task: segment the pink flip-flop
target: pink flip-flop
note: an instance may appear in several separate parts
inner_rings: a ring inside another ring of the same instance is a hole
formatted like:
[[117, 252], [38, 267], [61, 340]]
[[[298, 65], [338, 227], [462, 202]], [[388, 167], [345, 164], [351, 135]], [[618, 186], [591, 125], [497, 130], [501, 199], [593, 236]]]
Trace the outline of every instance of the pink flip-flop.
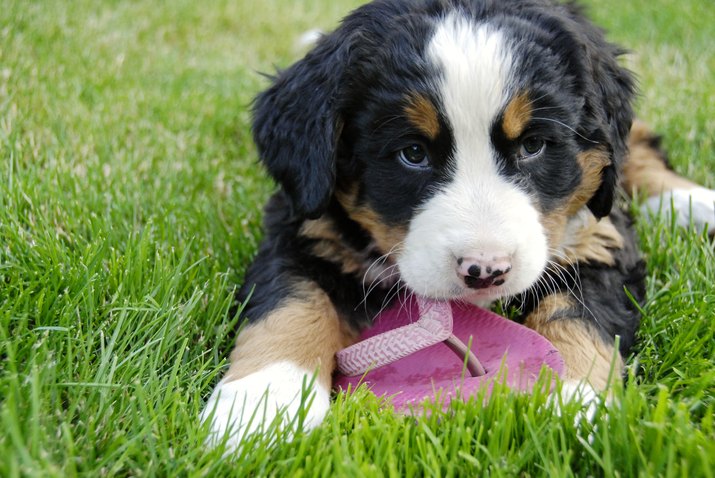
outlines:
[[372, 327], [363, 333], [359, 342], [336, 353], [338, 369], [333, 385], [340, 390], [354, 390], [360, 383], [365, 383], [375, 395], [389, 397], [396, 410], [405, 410], [421, 404], [424, 400], [437, 397], [445, 409], [456, 395], [464, 399], [477, 394], [485, 386], [489, 392], [495, 380], [502, 381], [514, 390], [530, 391], [544, 366], [559, 375], [564, 371], [563, 359], [551, 343], [533, 330], [476, 306], [418, 299], [396, 305], [380, 314]]

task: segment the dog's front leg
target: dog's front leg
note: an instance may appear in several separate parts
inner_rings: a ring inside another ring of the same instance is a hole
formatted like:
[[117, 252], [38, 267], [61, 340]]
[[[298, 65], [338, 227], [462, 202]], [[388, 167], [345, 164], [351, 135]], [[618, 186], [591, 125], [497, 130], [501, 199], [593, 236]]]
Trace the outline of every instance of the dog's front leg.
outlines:
[[577, 393], [582, 401], [587, 402], [594, 398], [596, 393], [607, 389], [613, 379], [619, 380], [622, 374], [623, 362], [620, 353], [615, 350], [614, 343], [607, 343], [590, 323], [589, 319], [585, 318], [578, 312], [582, 308], [577, 306], [575, 299], [564, 293], [557, 293], [545, 297], [535, 310], [527, 318], [525, 324], [547, 338], [561, 354], [565, 363], [564, 389], [566, 399]]
[[235, 347], [231, 355], [230, 367], [211, 395], [202, 414], [202, 421], [210, 421], [209, 441], [215, 445], [227, 436], [227, 448], [236, 449], [249, 434], [264, 431], [278, 416], [282, 426], [295, 427], [299, 416], [303, 416], [302, 429], [309, 430], [319, 425], [328, 411], [332, 375], [335, 365], [335, 353], [352, 341], [354, 335], [343, 323], [326, 293], [316, 285], [307, 282], [293, 287], [293, 293], [264, 317], [244, 328], [237, 338]]

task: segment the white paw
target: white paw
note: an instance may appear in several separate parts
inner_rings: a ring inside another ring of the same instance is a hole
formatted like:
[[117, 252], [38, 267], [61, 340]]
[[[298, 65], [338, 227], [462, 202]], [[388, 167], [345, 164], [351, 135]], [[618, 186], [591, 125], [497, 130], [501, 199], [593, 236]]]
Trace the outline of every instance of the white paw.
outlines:
[[[573, 422], [573, 426], [577, 429], [581, 429], [584, 423], [588, 424], [588, 427], [593, 424], [596, 413], [601, 402], [601, 396], [592, 386], [583, 381], [568, 380], [561, 383], [561, 387], [554, 391], [547, 401], [546, 406], [552, 409], [557, 415], [562, 416], [570, 410], [576, 407]], [[588, 438], [590, 442], [593, 437], [591, 432]]]
[[584, 417], [588, 422], [592, 422], [600, 402], [600, 397], [594, 388], [587, 383], [583, 382], [569, 380], [562, 383], [560, 394], [560, 403], [564, 404], [572, 402], [578, 402], [581, 406], [581, 410], [576, 414], [575, 422], [579, 423]]
[[661, 213], [665, 218], [670, 217], [675, 209], [674, 216], [677, 224], [683, 227], [688, 227], [692, 223], [699, 232], [707, 229], [709, 234], [715, 234], [715, 190], [699, 187], [691, 189], [676, 189], [666, 192], [661, 196], [649, 198], [641, 207], [646, 217]]
[[314, 380], [312, 373], [290, 362], [278, 362], [238, 380], [219, 382], [206, 404], [200, 418], [202, 423], [211, 419], [207, 441], [209, 445], [214, 446], [222, 442], [226, 436], [226, 451], [231, 452], [239, 449], [244, 439], [254, 433], [265, 433], [268, 427], [280, 416], [280, 426], [285, 427], [289, 439], [295, 430], [297, 418], [302, 410], [305, 416], [301, 429], [308, 432], [320, 424], [328, 411], [330, 399], [329, 391]]
[[559, 396], [557, 397], [556, 410], [560, 415], [563, 407], [567, 407], [569, 403], [576, 402], [581, 406], [574, 416], [573, 424], [576, 429], [587, 434], [585, 438], [589, 443], [593, 444], [595, 440], [598, 425], [594, 425], [594, 421], [598, 408], [601, 403], [601, 396], [592, 386], [582, 381], [569, 380], [562, 383]]

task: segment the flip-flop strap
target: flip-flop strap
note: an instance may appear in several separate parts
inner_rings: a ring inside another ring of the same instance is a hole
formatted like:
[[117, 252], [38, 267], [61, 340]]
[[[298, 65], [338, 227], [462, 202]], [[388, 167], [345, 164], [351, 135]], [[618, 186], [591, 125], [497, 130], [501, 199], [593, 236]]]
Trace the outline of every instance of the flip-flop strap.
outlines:
[[452, 337], [452, 331], [453, 325], [451, 307], [449, 303], [423, 300], [419, 299], [418, 304], [420, 312], [420, 318], [415, 322], [383, 333], [364, 340], [339, 351], [336, 355], [338, 369], [343, 375], [348, 376], [362, 375], [369, 370], [394, 362], [417, 351], [444, 341]]

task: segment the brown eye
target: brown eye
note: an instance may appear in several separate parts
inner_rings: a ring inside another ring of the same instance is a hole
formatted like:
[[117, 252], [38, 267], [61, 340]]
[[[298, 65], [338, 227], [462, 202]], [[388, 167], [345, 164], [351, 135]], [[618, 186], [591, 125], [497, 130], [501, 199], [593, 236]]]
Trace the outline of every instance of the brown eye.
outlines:
[[519, 150], [518, 155], [520, 159], [526, 159], [534, 157], [542, 153], [542, 152], [545, 147], [545, 142], [543, 139], [536, 137], [530, 137], [523, 140], [520, 146]]
[[398, 158], [406, 165], [410, 167], [425, 168], [429, 167], [430, 163], [428, 154], [424, 147], [419, 144], [413, 144], [398, 151]]

